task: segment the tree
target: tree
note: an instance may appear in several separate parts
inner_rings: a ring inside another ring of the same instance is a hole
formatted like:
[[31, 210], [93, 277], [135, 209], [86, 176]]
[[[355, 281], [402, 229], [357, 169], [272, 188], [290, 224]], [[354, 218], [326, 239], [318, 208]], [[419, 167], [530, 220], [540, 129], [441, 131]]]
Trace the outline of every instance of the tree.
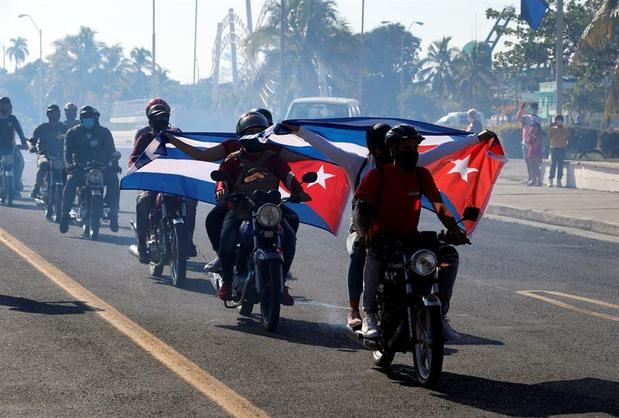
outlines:
[[6, 52], [10, 59], [15, 62], [15, 72], [19, 67], [19, 65], [25, 61], [29, 53], [27, 42], [26, 38], [20, 37], [10, 39], [11, 45], [7, 48]]
[[132, 61], [133, 71], [138, 72], [145, 74], [145, 69], [150, 69], [152, 66], [152, 56], [150, 51], [142, 47], [140, 48], [135, 48], [131, 50], [130, 55]]
[[462, 52], [457, 55], [453, 63], [453, 74], [455, 90], [451, 97], [463, 107], [461, 108], [477, 107], [487, 111], [490, 107], [490, 103], [492, 99], [495, 85], [495, 77], [492, 71], [490, 53], [485, 44], [481, 43], [476, 43], [470, 52]]
[[435, 41], [429, 46], [427, 56], [421, 63], [422, 67], [418, 74], [418, 78], [424, 83], [429, 85], [431, 91], [439, 96], [439, 98], [443, 99], [449, 96], [453, 90], [454, 85], [453, 62], [458, 52], [457, 48], [451, 47], [449, 44], [452, 38], [444, 36], [441, 40]]

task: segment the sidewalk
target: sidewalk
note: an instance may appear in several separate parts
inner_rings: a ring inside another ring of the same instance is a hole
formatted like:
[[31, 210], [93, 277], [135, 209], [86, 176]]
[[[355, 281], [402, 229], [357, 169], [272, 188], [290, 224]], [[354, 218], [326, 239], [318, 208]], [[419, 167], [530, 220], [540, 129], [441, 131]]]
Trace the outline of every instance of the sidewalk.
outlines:
[[526, 177], [526, 169], [522, 160], [510, 160], [506, 165], [496, 185], [486, 213], [554, 225], [573, 228], [614, 236], [619, 236], [619, 193], [565, 188], [532, 187], [520, 184]]

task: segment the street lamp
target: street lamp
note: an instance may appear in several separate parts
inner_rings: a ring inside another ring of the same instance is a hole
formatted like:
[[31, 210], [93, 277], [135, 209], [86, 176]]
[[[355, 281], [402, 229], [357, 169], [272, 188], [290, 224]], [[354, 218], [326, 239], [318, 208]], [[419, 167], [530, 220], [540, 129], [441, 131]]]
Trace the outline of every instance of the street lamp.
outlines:
[[1, 48], [2, 46], [3, 56], [3, 70], [6, 71], [6, 48], [4, 44], [2, 43], [0, 43]]
[[[400, 85], [399, 106], [400, 116], [403, 117], [404, 113], [403, 93], [404, 87], [404, 73], [403, 69], [404, 65], [404, 36], [410, 29], [414, 24], [421, 26], [425, 24], [420, 21], [412, 21], [406, 28], [401, 37], [400, 41]], [[394, 22], [388, 20], [384, 20], [380, 22], [382, 25], [395, 24]]]
[[28, 17], [32, 23], [39, 34], [39, 55], [41, 62], [42, 60], [42, 31], [35, 22], [32, 17], [28, 14], [21, 14], [17, 16], [20, 18]]

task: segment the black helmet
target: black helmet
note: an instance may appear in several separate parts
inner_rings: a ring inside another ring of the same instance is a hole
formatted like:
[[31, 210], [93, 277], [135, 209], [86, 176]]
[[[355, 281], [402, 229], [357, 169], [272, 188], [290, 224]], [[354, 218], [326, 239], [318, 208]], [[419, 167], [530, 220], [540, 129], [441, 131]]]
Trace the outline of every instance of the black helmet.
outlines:
[[4, 111], [6, 113], [11, 113], [12, 111], [12, 104], [10, 98], [5, 96], [0, 98], [0, 111]]
[[267, 120], [269, 124], [269, 126], [273, 125], [273, 119], [272, 114], [268, 109], [262, 108], [255, 108], [249, 111], [252, 112], [256, 112], [262, 114]]
[[239, 137], [245, 135], [246, 131], [252, 128], [260, 128], [261, 131], [266, 129], [269, 127], [269, 123], [267, 119], [263, 114], [256, 112], [247, 112], [240, 117], [237, 123], [236, 128], [236, 132]]
[[52, 104], [48, 106], [46, 112], [49, 113], [53, 111], [57, 111], [59, 114], [60, 112], [59, 106], [55, 104]]
[[385, 123], [377, 123], [370, 127], [366, 131], [366, 145], [369, 150], [378, 149], [385, 149], [385, 136], [387, 132], [391, 129], [391, 126]]
[[5, 97], [0, 97], [0, 105], [4, 105], [5, 104], [11, 105], [11, 101], [9, 97], [3, 96]]
[[80, 119], [84, 118], [85, 117], [94, 117], [98, 119], [100, 115], [99, 111], [93, 107], [89, 105], [88, 105], [81, 107], [79, 114]]
[[162, 104], [157, 104], [150, 107], [147, 113], [147, 118], [148, 116], [149, 121], [151, 121], [155, 119], [169, 119], [170, 117], [170, 111], [168, 107]]
[[385, 138], [386, 149], [398, 144], [400, 141], [408, 139], [414, 139], [418, 143], [422, 142], [425, 138], [419, 134], [416, 128], [411, 125], [405, 124], [399, 124], [391, 129], [387, 132]]

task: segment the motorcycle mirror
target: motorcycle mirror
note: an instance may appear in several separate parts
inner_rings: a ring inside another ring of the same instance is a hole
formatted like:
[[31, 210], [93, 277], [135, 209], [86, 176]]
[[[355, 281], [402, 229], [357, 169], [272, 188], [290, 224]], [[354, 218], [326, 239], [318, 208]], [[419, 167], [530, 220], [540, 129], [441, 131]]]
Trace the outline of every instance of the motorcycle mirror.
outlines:
[[318, 177], [316, 172], [307, 172], [303, 175], [302, 179], [303, 183], [312, 183], [316, 182]]
[[112, 155], [112, 160], [119, 160], [121, 157], [121, 153], [117, 151], [115, 151]]
[[464, 211], [462, 220], [469, 221], [477, 221], [480, 215], [480, 209], [477, 207], [466, 207]]
[[225, 173], [219, 170], [216, 170], [212, 171], [210, 176], [213, 181], [226, 181], [226, 177]]

